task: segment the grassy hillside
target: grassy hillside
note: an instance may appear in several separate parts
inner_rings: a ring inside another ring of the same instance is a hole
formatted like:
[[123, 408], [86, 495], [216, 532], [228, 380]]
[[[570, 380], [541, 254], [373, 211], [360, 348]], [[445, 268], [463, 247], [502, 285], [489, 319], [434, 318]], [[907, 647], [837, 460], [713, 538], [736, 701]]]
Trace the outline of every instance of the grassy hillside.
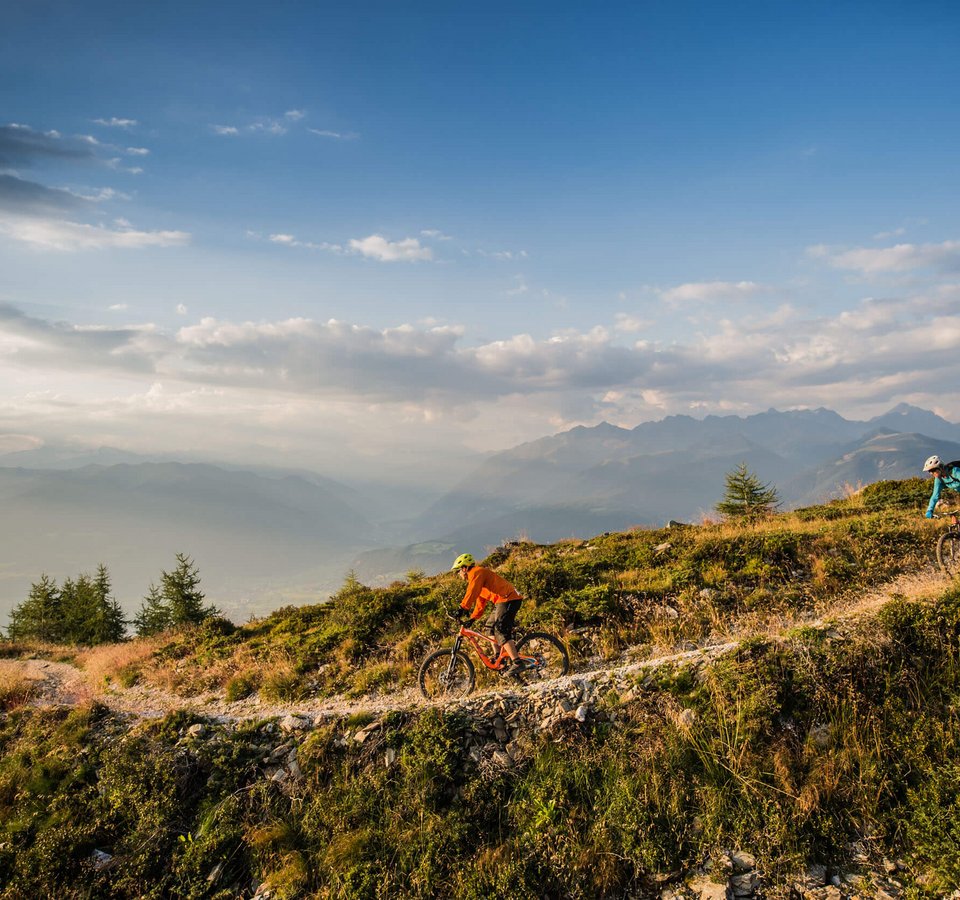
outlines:
[[[755, 528], [717, 525], [610, 534], [552, 545], [513, 543], [498, 548], [484, 561], [502, 572], [528, 598], [521, 610], [520, 623], [565, 630], [575, 659], [599, 655], [611, 659], [628, 646], [643, 645], [648, 651], [680, 648], [778, 629], [785, 622], [801, 621], [904, 572], [916, 569], [931, 557], [930, 527], [918, 515], [930, 485], [916, 480], [875, 484], [848, 500], [777, 517]], [[128, 684], [141, 678], [187, 696], [216, 689], [235, 699], [257, 690], [264, 699], [293, 700], [344, 693], [352, 697], [409, 684], [423, 655], [450, 631], [446, 613], [457, 607], [465, 589], [455, 573], [431, 577], [412, 572], [406, 582], [374, 589], [349, 579], [328, 604], [283, 609], [237, 629], [218, 621], [203, 629], [174, 635], [147, 658], [119, 667], [114, 674]]]
[[[623, 897], [698, 896], [714, 882], [749, 896], [787, 897], [793, 884], [810, 896], [836, 873], [842, 885], [832, 896], [878, 896], [879, 886], [896, 896], [939, 897], [960, 886], [960, 589], [931, 575], [891, 594], [890, 580], [928, 569], [936, 531], [918, 516], [929, 486], [915, 480], [874, 485], [848, 500], [773, 519], [752, 529], [721, 525], [600, 536], [587, 542], [502, 546], [488, 559], [525, 592], [524, 619], [566, 631], [579, 672], [550, 690], [488, 694], [445, 708], [407, 707], [383, 714], [289, 716], [281, 721], [219, 721], [186, 710], [155, 720], [131, 721], [94, 702], [71, 708], [35, 709], [22, 685], [0, 686], [0, 897], [246, 897], [270, 889], [275, 897]], [[299, 701], [342, 693], [373, 697], [410, 687], [417, 662], [445, 633], [444, 611], [459, 602], [463, 584], [448, 575], [429, 578], [414, 574], [404, 583], [376, 590], [349, 581], [329, 605], [285, 610], [239, 627], [221, 625], [85, 656], [87, 666], [114, 684], [158, 684], [189, 697], [211, 692]], [[735, 646], [714, 660], [693, 650], [726, 642]], [[656, 655], [675, 654], [673, 663], [644, 664]]]

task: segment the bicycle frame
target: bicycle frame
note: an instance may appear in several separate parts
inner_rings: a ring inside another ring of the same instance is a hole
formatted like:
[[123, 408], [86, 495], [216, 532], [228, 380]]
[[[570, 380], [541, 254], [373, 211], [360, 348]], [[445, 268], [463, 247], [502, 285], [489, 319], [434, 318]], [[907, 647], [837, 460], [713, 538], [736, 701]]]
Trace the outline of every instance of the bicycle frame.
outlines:
[[[504, 658], [508, 655], [494, 638], [461, 625], [456, 637], [453, 654], [460, 650], [464, 637], [469, 642], [485, 667], [494, 670], [498, 670], [502, 668]], [[487, 656], [477, 639], [492, 645], [492, 654]]]
[[[516, 659], [521, 665], [513, 665], [508, 652], [495, 638], [458, 622], [452, 646], [438, 648], [429, 653], [422, 662], [417, 676], [421, 692], [429, 701], [446, 695], [466, 696], [475, 688], [478, 668], [465, 647], [466, 643], [472, 647], [484, 668], [502, 677], [509, 675], [521, 685], [527, 685], [534, 681], [566, 675], [569, 670], [569, 658], [565, 647], [557, 638], [548, 633], [518, 629], [513, 637], [519, 647]], [[455, 615], [447, 614], [448, 619], [456, 620]]]
[[[461, 625], [456, 637], [455, 643], [452, 652], [452, 656], [461, 649], [464, 637], [470, 643], [480, 660], [486, 668], [500, 672], [503, 668], [505, 663], [509, 662], [509, 656], [501, 644], [494, 638]], [[478, 639], [492, 645], [493, 655], [487, 655], [479, 644]], [[517, 659], [522, 660], [528, 664], [536, 664], [536, 658], [517, 654]], [[514, 637], [515, 641], [523, 636], [519, 634]]]

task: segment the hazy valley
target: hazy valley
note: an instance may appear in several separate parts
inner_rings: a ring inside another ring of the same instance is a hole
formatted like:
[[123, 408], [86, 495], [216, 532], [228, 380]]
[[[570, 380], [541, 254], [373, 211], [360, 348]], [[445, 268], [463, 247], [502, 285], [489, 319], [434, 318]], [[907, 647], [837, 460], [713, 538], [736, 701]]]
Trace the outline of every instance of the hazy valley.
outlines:
[[784, 510], [841, 496], [860, 485], [915, 475], [930, 452], [960, 458], [960, 427], [926, 411], [904, 405], [866, 423], [847, 420], [827, 410], [764, 413], [748, 417], [671, 417], [629, 430], [607, 425], [580, 427], [481, 458], [459, 484], [436, 484], [425, 469], [419, 483], [341, 482], [327, 474], [144, 459], [107, 448], [87, 453], [52, 447], [0, 456], [0, 499], [5, 513], [0, 526], [0, 616], [21, 600], [42, 572], [60, 580], [107, 564], [121, 605], [131, 614], [161, 570], [169, 568], [176, 552], [186, 552], [197, 562], [208, 598], [237, 622], [289, 603], [315, 602], [337, 589], [350, 569], [369, 583], [384, 583], [411, 570], [441, 571], [458, 547], [480, 553], [518, 537], [543, 542], [639, 527], [658, 527], [670, 520], [701, 521], [721, 496], [725, 474], [741, 462], [778, 488]]

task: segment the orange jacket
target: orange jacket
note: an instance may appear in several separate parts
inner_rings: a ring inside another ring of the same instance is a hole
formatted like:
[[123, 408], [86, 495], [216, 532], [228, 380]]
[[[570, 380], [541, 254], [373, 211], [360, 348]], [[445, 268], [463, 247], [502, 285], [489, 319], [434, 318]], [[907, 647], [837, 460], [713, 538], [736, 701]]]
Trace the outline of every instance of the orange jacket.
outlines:
[[499, 603], [523, 598], [512, 584], [492, 570], [479, 566], [473, 566], [468, 573], [468, 587], [464, 598], [460, 605], [464, 609], [468, 610], [473, 606], [470, 618], [477, 619], [481, 617], [488, 602]]

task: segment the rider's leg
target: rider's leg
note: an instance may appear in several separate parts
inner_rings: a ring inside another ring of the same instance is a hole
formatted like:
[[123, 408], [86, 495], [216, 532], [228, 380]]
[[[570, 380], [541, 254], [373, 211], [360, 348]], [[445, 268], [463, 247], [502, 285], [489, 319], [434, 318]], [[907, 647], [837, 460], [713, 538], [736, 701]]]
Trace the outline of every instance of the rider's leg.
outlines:
[[503, 649], [513, 664], [519, 659], [516, 644], [513, 639], [513, 627], [521, 600], [514, 600], [495, 604], [495, 609], [491, 618], [494, 634], [502, 643]]

